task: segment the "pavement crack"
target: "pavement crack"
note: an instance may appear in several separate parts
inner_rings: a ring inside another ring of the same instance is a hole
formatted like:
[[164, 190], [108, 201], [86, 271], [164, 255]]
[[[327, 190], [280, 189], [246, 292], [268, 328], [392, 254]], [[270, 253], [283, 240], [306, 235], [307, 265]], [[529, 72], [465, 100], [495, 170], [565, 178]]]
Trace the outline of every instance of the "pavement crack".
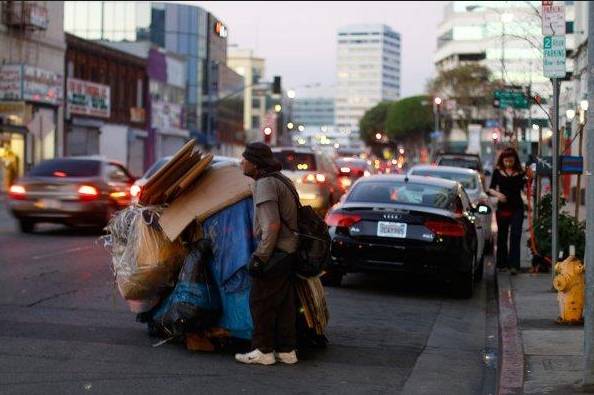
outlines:
[[71, 290], [51, 295], [47, 297], [38, 300], [32, 303], [26, 305], [26, 307], [32, 307], [44, 302], [63, 296], [64, 296], [76, 293], [78, 291], [76, 288], [75, 290]]

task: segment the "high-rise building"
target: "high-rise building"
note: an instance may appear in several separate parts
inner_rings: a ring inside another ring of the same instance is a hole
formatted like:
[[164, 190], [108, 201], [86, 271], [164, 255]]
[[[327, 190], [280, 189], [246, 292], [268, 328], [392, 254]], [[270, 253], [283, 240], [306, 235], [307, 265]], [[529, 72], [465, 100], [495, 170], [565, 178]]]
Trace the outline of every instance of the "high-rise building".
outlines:
[[310, 127], [316, 127], [319, 129], [324, 126], [327, 127], [333, 127], [335, 120], [335, 87], [324, 87], [312, 86], [314, 87], [301, 88], [296, 91], [296, 96], [292, 104], [291, 113], [291, 120], [298, 125], [302, 125], [307, 128]]
[[187, 125], [193, 136], [206, 145], [214, 145], [218, 143], [216, 136], [216, 113], [218, 97], [222, 90], [218, 82], [218, 75], [224, 73], [228, 76], [228, 70], [220, 71], [226, 67], [228, 29], [222, 22], [203, 8], [194, 5], [154, 2], [110, 1], [97, 1], [87, 2], [65, 2], [64, 29], [73, 34], [88, 39], [118, 41], [139, 41], [148, 40], [168, 51], [184, 55], [187, 60], [186, 106]]
[[335, 125], [347, 132], [358, 131], [360, 119], [367, 110], [383, 100], [395, 100], [400, 97], [401, 55], [401, 41], [400, 34], [383, 24], [372, 24], [368, 25], [353, 25], [340, 28], [337, 33], [337, 87], [335, 111]]

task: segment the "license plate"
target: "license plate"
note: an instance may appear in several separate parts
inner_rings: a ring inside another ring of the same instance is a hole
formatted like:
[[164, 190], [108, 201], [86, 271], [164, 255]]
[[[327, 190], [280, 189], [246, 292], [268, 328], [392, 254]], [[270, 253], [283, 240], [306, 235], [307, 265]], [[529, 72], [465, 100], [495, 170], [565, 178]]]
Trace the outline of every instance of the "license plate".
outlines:
[[379, 221], [377, 231], [377, 236], [381, 237], [404, 238], [406, 237], [407, 225], [406, 223], [387, 222]]
[[49, 209], [60, 209], [62, 206], [60, 201], [55, 199], [39, 199], [35, 204], [36, 208]]

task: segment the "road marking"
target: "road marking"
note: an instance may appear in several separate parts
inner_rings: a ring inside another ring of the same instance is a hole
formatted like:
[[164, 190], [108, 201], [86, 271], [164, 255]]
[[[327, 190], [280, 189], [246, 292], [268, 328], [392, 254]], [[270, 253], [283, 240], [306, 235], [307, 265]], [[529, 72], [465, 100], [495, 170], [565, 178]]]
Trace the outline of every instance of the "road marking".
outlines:
[[52, 253], [34, 256], [30, 259], [34, 260], [38, 260], [51, 257], [69, 254], [69, 253], [81, 251], [86, 250], [93, 248], [93, 246], [87, 246], [85, 247], [78, 247], [65, 250]]

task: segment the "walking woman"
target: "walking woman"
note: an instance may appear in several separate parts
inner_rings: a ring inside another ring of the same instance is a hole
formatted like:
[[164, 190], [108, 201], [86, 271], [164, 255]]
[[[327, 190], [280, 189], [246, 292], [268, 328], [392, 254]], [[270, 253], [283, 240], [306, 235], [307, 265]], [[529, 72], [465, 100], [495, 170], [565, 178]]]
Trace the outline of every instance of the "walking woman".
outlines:
[[522, 168], [517, 152], [514, 148], [508, 147], [502, 151], [497, 161], [496, 168], [492, 176], [490, 187], [488, 191], [489, 195], [496, 197], [498, 201], [496, 215], [498, 229], [497, 244], [497, 268], [503, 271], [509, 268], [512, 275], [517, 274], [520, 269], [520, 250], [524, 212], [524, 205], [521, 194], [525, 186], [525, 174]]

